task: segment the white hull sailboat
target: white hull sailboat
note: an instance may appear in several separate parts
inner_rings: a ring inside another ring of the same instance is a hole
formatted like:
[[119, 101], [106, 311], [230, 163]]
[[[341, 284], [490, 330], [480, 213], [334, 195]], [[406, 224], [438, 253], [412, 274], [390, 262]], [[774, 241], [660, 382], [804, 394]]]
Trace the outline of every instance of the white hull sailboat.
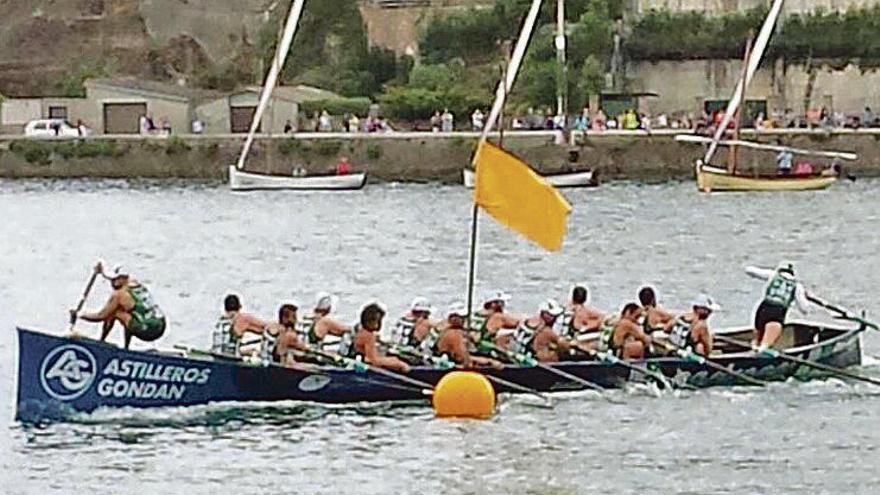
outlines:
[[260, 100], [253, 117], [252, 123], [237, 163], [229, 167], [229, 186], [234, 191], [275, 190], [355, 190], [363, 188], [367, 179], [367, 173], [357, 173], [345, 175], [325, 176], [291, 176], [255, 173], [244, 171], [244, 165], [256, 134], [290, 48], [301, 16], [305, 0], [293, 0], [283, 33], [261, 92]]
[[[560, 188], [595, 187], [599, 185], [593, 170], [587, 170], [589, 171], [554, 174], [542, 176], [547, 182], [555, 187]], [[463, 182], [466, 188], [475, 188], [475, 173], [472, 169], [465, 168], [463, 171]]]

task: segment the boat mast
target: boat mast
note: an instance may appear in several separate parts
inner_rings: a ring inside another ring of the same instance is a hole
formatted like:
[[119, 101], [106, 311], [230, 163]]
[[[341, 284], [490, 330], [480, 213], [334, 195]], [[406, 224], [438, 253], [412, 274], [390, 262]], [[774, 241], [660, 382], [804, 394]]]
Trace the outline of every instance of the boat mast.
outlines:
[[[506, 97], [511, 91], [533, 32], [536, 21], [539, 13], [542, 0], [533, 0], [523, 25], [505, 74], [500, 81], [496, 90], [496, 96], [479, 140], [478, 146], [487, 140], [488, 136], [498, 119], [505, 102]], [[475, 200], [472, 211], [472, 220], [469, 250], [470, 248], [468, 275], [467, 300], [468, 326], [469, 328], [472, 314], [475, 279], [477, 238], [479, 207]], [[475, 195], [478, 189], [474, 187]], [[478, 180], [479, 174], [474, 177]]]
[[563, 116], [563, 123], [567, 122], [567, 94], [568, 90], [566, 52], [565, 21], [565, 15], [564, 11], [565, 5], [565, 0], [557, 0], [557, 34], [555, 38], [555, 45], [557, 53], [557, 116]]
[[293, 40], [303, 8], [305, 0], [293, 0], [290, 9], [282, 38], [277, 49], [262, 89], [258, 105], [252, 119], [251, 126], [245, 141], [243, 148], [236, 165], [240, 171], [243, 167], [247, 156], [253, 143], [255, 133], [259, 127], [265, 110], [268, 104]]
[[[735, 124], [734, 135], [735, 140], [740, 140], [740, 131], [742, 123], [742, 119], [743, 115], [747, 110], [746, 92], [747, 84], [740, 84], [741, 91], [740, 96], [741, 104], [737, 112]], [[738, 164], [738, 146], [732, 145], [729, 150], [728, 157], [728, 173], [734, 174]], [[747, 74], [747, 69], [751, 51], [751, 35], [746, 39], [745, 54], [743, 60], [743, 64], [741, 81], [745, 81]]]

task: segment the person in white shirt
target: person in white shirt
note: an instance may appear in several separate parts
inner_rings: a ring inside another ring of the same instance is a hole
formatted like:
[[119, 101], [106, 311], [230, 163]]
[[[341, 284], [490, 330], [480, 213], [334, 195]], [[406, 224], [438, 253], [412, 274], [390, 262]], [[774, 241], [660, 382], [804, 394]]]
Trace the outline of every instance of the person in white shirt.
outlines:
[[777, 342], [782, 333], [786, 316], [789, 309], [794, 303], [801, 313], [807, 313], [809, 304], [804, 286], [796, 280], [793, 264], [784, 261], [775, 269], [764, 269], [752, 266], [746, 267], [745, 272], [753, 277], [768, 281], [764, 291], [764, 297], [757, 307], [754, 320], [755, 328], [755, 335], [753, 341], [753, 347], [757, 347], [759, 352], [771, 347]]

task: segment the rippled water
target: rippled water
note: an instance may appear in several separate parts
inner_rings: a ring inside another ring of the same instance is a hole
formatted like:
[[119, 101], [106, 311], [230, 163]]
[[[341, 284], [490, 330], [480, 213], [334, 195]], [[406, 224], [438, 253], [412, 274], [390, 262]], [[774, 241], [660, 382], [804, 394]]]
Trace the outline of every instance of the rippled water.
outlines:
[[[538, 409], [529, 397], [509, 399], [490, 422], [434, 420], [429, 408], [382, 405], [330, 407], [299, 403], [218, 405], [186, 409], [102, 412], [77, 422], [38, 428], [13, 423], [16, 324], [63, 332], [67, 308], [75, 303], [96, 258], [124, 264], [150, 286], [172, 323], [161, 346], [182, 342], [206, 345], [224, 293], [240, 292], [247, 308], [270, 317], [283, 299], [310, 301], [317, 290], [329, 290], [341, 295], [340, 316], [350, 320], [362, 301], [377, 296], [396, 314], [416, 294], [428, 295], [439, 308], [464, 294], [470, 205], [468, 193], [459, 187], [381, 186], [350, 194], [231, 193], [216, 184], [0, 181], [0, 260], [0, 379], [0, 394], [8, 404], [0, 412], [0, 493], [533, 493], [542, 494], [602, 492], [620, 494], [669, 493], [877, 493], [879, 445], [880, 389], [833, 380], [777, 384], [762, 390], [720, 389], [658, 397], [645, 388], [614, 392], [625, 404], [610, 404], [587, 392], [561, 396], [552, 410]], [[634, 297], [641, 283], [655, 284], [664, 305], [682, 309], [698, 291], [709, 291], [725, 308], [712, 319], [715, 325], [748, 323], [761, 286], [741, 273], [745, 263], [771, 265], [781, 258], [795, 260], [805, 281], [826, 298], [877, 314], [879, 212], [876, 181], [860, 181], [816, 193], [702, 196], [691, 183], [646, 186], [614, 183], [597, 190], [566, 192], [575, 207], [563, 252], [548, 255], [484, 218], [481, 224], [478, 289], [502, 288], [513, 294], [512, 311], [530, 313], [547, 295], [562, 298], [572, 281], [588, 281], [595, 305], [612, 310]], [[867, 355], [880, 353], [880, 337], [866, 334]], [[100, 286], [87, 305], [96, 308], [108, 293]], [[870, 364], [862, 372], [880, 376], [880, 369]]]

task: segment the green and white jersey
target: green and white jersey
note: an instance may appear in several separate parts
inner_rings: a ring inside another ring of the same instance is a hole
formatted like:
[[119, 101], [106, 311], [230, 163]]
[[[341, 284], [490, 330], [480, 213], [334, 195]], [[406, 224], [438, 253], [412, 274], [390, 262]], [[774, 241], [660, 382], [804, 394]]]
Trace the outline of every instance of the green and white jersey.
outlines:
[[540, 329], [540, 323], [536, 326], [531, 326], [528, 319], [521, 322], [514, 333], [512, 343], [514, 352], [518, 354], [527, 355], [533, 354], [532, 345], [537, 334]]
[[218, 320], [214, 327], [212, 335], [212, 346], [211, 351], [216, 354], [220, 354], [238, 357], [240, 357], [240, 341], [233, 332], [234, 321], [234, 317], [223, 314]]
[[605, 352], [613, 350], [613, 340], [614, 328], [617, 320], [613, 318], [608, 318], [603, 321], [599, 331], [598, 350], [600, 352]]
[[691, 333], [692, 322], [685, 319], [684, 314], [675, 319], [675, 321], [669, 335], [669, 340], [672, 344], [681, 349], [693, 348], [694, 344]]
[[764, 300], [769, 303], [789, 308], [795, 300], [797, 286], [797, 282], [790, 278], [784, 277], [778, 273], [775, 273], [766, 286]]

